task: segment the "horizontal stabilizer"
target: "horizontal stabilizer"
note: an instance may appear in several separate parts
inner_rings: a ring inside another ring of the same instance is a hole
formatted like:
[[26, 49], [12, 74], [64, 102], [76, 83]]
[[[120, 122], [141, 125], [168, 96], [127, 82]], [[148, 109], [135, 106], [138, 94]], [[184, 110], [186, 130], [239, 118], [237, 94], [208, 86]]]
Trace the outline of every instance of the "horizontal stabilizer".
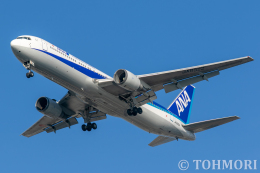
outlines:
[[187, 125], [183, 125], [183, 126], [186, 130], [191, 131], [195, 133], [210, 129], [211, 128], [227, 123], [241, 118], [237, 117], [239, 116], [230, 116], [232, 117], [228, 117], [216, 119], [204, 121], [193, 123]]
[[165, 143], [170, 142], [176, 139], [177, 138], [171, 137], [158, 136], [158, 137], [153, 140], [149, 145], [149, 146], [154, 147]]

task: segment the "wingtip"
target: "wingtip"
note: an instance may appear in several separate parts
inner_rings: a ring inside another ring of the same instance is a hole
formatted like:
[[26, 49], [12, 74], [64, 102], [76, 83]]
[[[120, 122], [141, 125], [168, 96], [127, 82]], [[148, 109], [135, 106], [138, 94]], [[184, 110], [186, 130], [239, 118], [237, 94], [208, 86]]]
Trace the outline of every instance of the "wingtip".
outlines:
[[23, 133], [18, 136], [23, 136], [28, 138], [31, 137], [27, 135]]
[[247, 56], [247, 57], [250, 61], [254, 61], [254, 60], [251, 56]]
[[237, 119], [242, 119], [238, 116], [233, 116]]

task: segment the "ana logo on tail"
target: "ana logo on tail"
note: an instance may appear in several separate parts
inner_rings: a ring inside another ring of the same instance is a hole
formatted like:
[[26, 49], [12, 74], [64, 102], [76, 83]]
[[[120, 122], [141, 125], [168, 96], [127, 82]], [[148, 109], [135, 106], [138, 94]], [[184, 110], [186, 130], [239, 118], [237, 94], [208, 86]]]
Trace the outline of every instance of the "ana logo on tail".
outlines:
[[178, 112], [179, 117], [180, 115], [180, 113], [184, 111], [184, 110], [188, 105], [189, 102], [191, 102], [191, 100], [187, 92], [186, 91], [185, 89], [184, 91], [176, 100], [176, 104]]
[[181, 120], [186, 124], [189, 122], [189, 117], [194, 93], [195, 87], [191, 85], [190, 85], [186, 87], [185, 87], [172, 103], [168, 108], [168, 110], [177, 116]]

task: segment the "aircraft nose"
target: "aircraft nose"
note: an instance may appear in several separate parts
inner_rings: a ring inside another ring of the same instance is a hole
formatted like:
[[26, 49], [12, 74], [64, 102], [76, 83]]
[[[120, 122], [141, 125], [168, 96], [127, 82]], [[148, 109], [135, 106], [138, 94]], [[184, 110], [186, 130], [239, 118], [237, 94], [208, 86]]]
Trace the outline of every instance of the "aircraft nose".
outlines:
[[15, 39], [13, 40], [12, 40], [10, 44], [11, 46], [12, 51], [15, 53], [16, 53], [20, 50], [17, 50], [20, 48], [18, 48], [20, 45], [20, 40]]
[[17, 39], [13, 39], [15, 40], [12, 40], [10, 44], [12, 49], [13, 48], [14, 48], [19, 45], [19, 43]]

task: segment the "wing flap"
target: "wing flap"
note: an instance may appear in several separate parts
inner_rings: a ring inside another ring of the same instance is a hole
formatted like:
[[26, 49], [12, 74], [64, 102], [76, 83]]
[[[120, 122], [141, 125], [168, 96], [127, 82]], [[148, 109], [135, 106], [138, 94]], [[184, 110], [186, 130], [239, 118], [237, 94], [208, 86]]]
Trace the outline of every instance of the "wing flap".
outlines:
[[77, 119], [73, 117], [73, 118], [68, 119], [67, 122], [61, 122], [61, 121], [57, 124], [56, 124], [51, 127], [49, 127], [48, 129], [44, 130], [48, 133], [58, 130], [68, 127], [72, 126], [76, 124], [78, 124], [78, 123]]
[[110, 79], [110, 81], [106, 79], [107, 80], [99, 80], [99, 81], [98, 85], [104, 89], [106, 91], [116, 96], [122, 95], [124, 94], [131, 93], [131, 92], [119, 86], [114, 82], [113, 83], [113, 79]]
[[107, 118], [106, 114], [105, 116], [101, 116], [95, 117], [90, 119], [90, 123], [91, 122], [102, 120]]
[[147, 144], [152, 147], [153, 147], [163, 144], [170, 142], [174, 140], [176, 140], [176, 138], [171, 137], [159, 136], [153, 140], [150, 144]]
[[106, 114], [100, 111], [98, 112], [90, 113], [89, 116], [89, 120], [90, 122], [102, 120], [107, 118]]
[[227, 123], [241, 118], [237, 117], [239, 116], [232, 116], [230, 117], [221, 118], [210, 120], [204, 121], [193, 123], [187, 125], [183, 125], [183, 126], [186, 130], [191, 131], [195, 133], [210, 129], [211, 128]]
[[209, 78], [219, 75], [219, 71], [213, 71], [215, 72], [208, 73], [202, 76], [199, 76], [191, 78], [186, 79], [181, 81], [177, 83], [173, 83], [166, 85], [164, 85], [164, 89], [166, 93], [168, 93], [178, 89], [182, 89], [181, 88], [189, 85], [192, 84], [205, 80], [205, 79], [208, 80], [208, 78]]

